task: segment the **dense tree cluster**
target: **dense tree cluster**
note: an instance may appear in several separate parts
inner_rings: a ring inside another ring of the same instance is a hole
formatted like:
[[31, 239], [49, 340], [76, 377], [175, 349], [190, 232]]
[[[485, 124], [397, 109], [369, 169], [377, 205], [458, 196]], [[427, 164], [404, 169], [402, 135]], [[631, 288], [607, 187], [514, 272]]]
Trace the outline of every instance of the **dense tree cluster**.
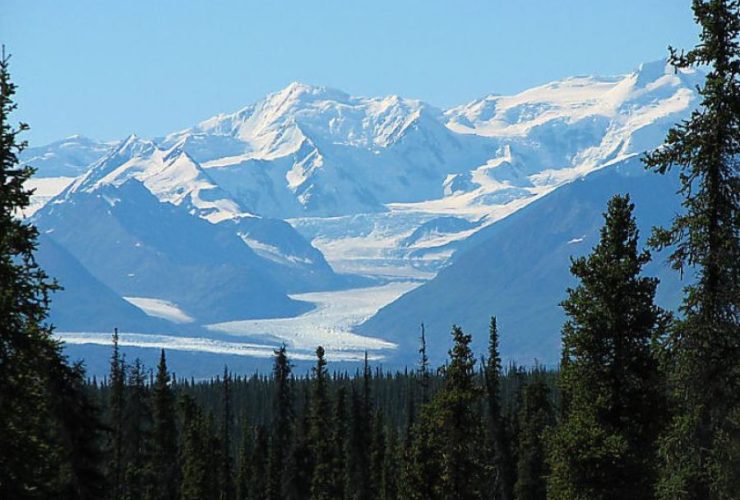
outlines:
[[[137, 360], [129, 363], [120, 355], [115, 334], [109, 375], [102, 383], [92, 382], [86, 388], [92, 399], [100, 404], [108, 433], [96, 443], [106, 460], [99, 472], [109, 480], [109, 498], [209, 499], [319, 498], [323, 499], [464, 498], [511, 498], [516, 469], [529, 470], [517, 483], [518, 488], [544, 491], [544, 456], [541, 451], [544, 432], [554, 419], [555, 372], [541, 370], [529, 371], [511, 365], [504, 373], [500, 366], [494, 318], [491, 333], [491, 359], [481, 371], [469, 347], [471, 337], [457, 327], [452, 330], [453, 343], [448, 364], [431, 374], [424, 350], [418, 370], [391, 373], [372, 369], [367, 361], [356, 374], [329, 372], [325, 349], [318, 347], [314, 369], [302, 376], [294, 375], [285, 346], [275, 350], [273, 375], [236, 376], [225, 371], [222, 377], [207, 381], [177, 380], [167, 369], [164, 350], [155, 373], [148, 373]], [[511, 457], [510, 443], [521, 442], [522, 465], [509, 467], [497, 457]], [[530, 385], [538, 387], [539, 398], [530, 396]], [[508, 483], [501, 479], [505, 473], [511, 475]]]

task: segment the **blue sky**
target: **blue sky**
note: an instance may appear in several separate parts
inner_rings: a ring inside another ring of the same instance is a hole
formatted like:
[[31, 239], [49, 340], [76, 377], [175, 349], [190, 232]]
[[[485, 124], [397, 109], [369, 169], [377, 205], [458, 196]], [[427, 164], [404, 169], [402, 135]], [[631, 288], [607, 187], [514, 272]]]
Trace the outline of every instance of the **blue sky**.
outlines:
[[383, 0], [379, 1], [279, 0], [246, 1], [242, 0], [134, 0], [118, 2], [94, 0], [4, 0], [0, 20], [0, 40], [13, 55], [11, 72], [19, 86], [17, 118], [28, 122], [33, 130], [25, 136], [34, 146], [77, 133], [100, 139], [117, 139], [133, 132], [147, 137], [187, 127], [220, 112], [231, 112], [295, 81], [336, 87], [356, 95], [398, 94], [420, 99], [445, 108], [491, 93], [512, 93], [570, 75], [627, 73], [641, 62], [665, 57], [667, 45], [688, 48], [697, 41], [689, 0]]

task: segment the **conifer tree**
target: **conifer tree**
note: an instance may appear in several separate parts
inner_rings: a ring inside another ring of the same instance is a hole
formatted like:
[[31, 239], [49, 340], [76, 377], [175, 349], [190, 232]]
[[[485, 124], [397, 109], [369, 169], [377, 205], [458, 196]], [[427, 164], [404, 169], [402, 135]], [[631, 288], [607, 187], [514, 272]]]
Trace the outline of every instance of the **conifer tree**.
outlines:
[[373, 421], [371, 448], [367, 451], [370, 455], [370, 477], [371, 491], [375, 499], [381, 499], [384, 491], [384, 474], [386, 446], [385, 425], [382, 413], [377, 409]]
[[143, 498], [149, 482], [147, 466], [150, 462], [148, 445], [150, 441], [150, 436], [152, 421], [148, 390], [145, 385], [146, 375], [141, 361], [137, 358], [132, 365], [129, 374], [127, 395], [124, 406], [122, 436], [122, 467], [124, 484], [122, 488], [125, 498]]
[[581, 281], [576, 288], [568, 290], [568, 297], [562, 304], [568, 317], [563, 329], [563, 356], [566, 361], [561, 367], [559, 387], [569, 406], [553, 433], [550, 454], [551, 473], [548, 486], [549, 497], [556, 499], [586, 499], [651, 498], [656, 460], [655, 438], [660, 430], [663, 418], [662, 384], [651, 349], [651, 340], [662, 332], [665, 314], [654, 303], [657, 280], [640, 276], [642, 266], [650, 260], [649, 252], [638, 252], [638, 233], [632, 213], [634, 207], [627, 196], [615, 196], [609, 201], [600, 240], [590, 255], [572, 260], [571, 273]]
[[434, 498], [439, 480], [439, 461], [432, 444], [433, 431], [432, 426], [432, 414], [429, 404], [429, 372], [426, 348], [425, 330], [422, 323], [419, 352], [420, 356], [416, 379], [422, 392], [420, 411], [417, 412], [414, 404], [415, 392], [412, 387], [408, 401], [406, 429], [406, 442], [404, 448], [404, 457], [401, 478], [400, 491], [403, 497], [416, 500], [429, 499]]
[[54, 396], [52, 414], [58, 416], [58, 422], [56, 430], [61, 462], [59, 467], [55, 498], [74, 500], [98, 500], [106, 497], [107, 485], [101, 466], [103, 459], [103, 453], [100, 447], [103, 432], [105, 428], [100, 418], [99, 409], [88, 393], [85, 386], [84, 369], [80, 362], [70, 366], [60, 359], [52, 368], [50, 381], [53, 385], [51, 392]]
[[330, 445], [329, 418], [331, 411], [327, 385], [327, 376], [325, 354], [323, 347], [319, 346], [316, 351], [317, 359], [316, 365], [313, 370], [313, 390], [310, 411], [310, 431], [309, 440], [313, 457], [313, 473], [311, 483], [311, 498], [319, 500], [331, 499], [332, 480], [331, 475], [333, 468], [332, 451]]
[[125, 395], [126, 367], [125, 362], [120, 353], [118, 330], [114, 329], [112, 340], [113, 348], [110, 364], [108, 413], [110, 432], [108, 476], [111, 487], [110, 497], [115, 500], [122, 498], [124, 482], [124, 461], [123, 438]]
[[345, 486], [347, 482], [347, 445], [348, 425], [349, 415], [347, 409], [347, 392], [344, 387], [340, 387], [337, 391], [335, 401], [333, 420], [332, 442], [331, 447], [333, 451], [333, 464], [331, 476], [332, 488], [331, 486], [332, 498], [342, 499], [345, 498]]
[[647, 167], [663, 174], [673, 168], [679, 169], [684, 213], [675, 217], [670, 228], [656, 230], [651, 242], [657, 248], [673, 247], [670, 262], [676, 270], [692, 269], [696, 271], [696, 281], [686, 288], [679, 321], [675, 323], [666, 340], [664, 364], [669, 374], [669, 389], [675, 413], [661, 441], [660, 451], [663, 462], [659, 491], [661, 498], [740, 498], [740, 332], [740, 172], [740, 0], [693, 0], [694, 16], [701, 30], [699, 45], [687, 52], [671, 51], [669, 61], [678, 70], [698, 65], [709, 70], [700, 91], [701, 103], [688, 119], [670, 130], [664, 144], [644, 158]]
[[149, 491], [149, 497], [158, 500], [176, 500], [179, 494], [178, 487], [180, 477], [178, 461], [173, 458], [178, 456], [175, 398], [170, 385], [171, 381], [166, 362], [165, 350], [161, 350], [157, 372], [154, 385], [152, 389], [152, 411], [153, 421], [151, 439], [151, 463], [152, 479]]
[[521, 431], [519, 435], [517, 469], [515, 488], [515, 499], [520, 500], [546, 500], [546, 477], [549, 473], [546, 460], [545, 443], [545, 434], [547, 430], [554, 422], [554, 413], [549, 398], [550, 390], [544, 381], [536, 379], [528, 384], [524, 390], [523, 402], [519, 415], [519, 427]]
[[182, 479], [180, 488], [182, 500], [199, 500], [213, 497], [213, 491], [209, 489], [207, 455], [208, 437], [205, 432], [205, 425], [201, 410], [190, 396], [184, 395], [181, 400], [182, 416], [182, 440], [180, 448], [182, 469]]
[[255, 431], [253, 453], [250, 462], [252, 466], [251, 477], [250, 498], [255, 500], [260, 499], [260, 500], [268, 498], [268, 463], [269, 445], [268, 434], [263, 426], [256, 426]]
[[236, 481], [236, 498], [239, 500], [251, 500], [250, 488], [253, 481], [252, 474], [252, 466], [251, 459], [253, 447], [252, 440], [253, 434], [252, 430], [245, 421], [243, 428], [242, 441], [239, 453], [239, 457], [237, 466]]
[[442, 387], [432, 400], [432, 438], [439, 450], [440, 468], [439, 498], [476, 499], [481, 497], [484, 484], [484, 466], [479, 441], [482, 432], [482, 424], [479, 411], [482, 392], [476, 381], [474, 370], [475, 360], [470, 346], [471, 336], [464, 333], [458, 326], [454, 326], [452, 332], [454, 344], [449, 353], [450, 357], [448, 365], [444, 369]]
[[222, 386], [223, 390], [222, 397], [222, 407], [221, 430], [219, 442], [220, 446], [218, 457], [220, 461], [218, 473], [218, 480], [220, 491], [219, 496], [220, 500], [233, 500], [235, 496], [235, 489], [233, 479], [233, 464], [231, 452], [232, 403], [231, 400], [231, 377], [226, 366], [223, 373]]
[[61, 360], [60, 346], [52, 337], [52, 330], [45, 322], [48, 312], [49, 294], [58, 287], [36, 263], [34, 257], [38, 233], [34, 226], [18, 216], [29, 206], [32, 191], [23, 186], [34, 173], [33, 168], [19, 165], [18, 156], [27, 145], [18, 136], [29, 128], [23, 122], [17, 127], [12, 127], [10, 115], [16, 108], [13, 98], [16, 88], [9, 75], [9, 59], [3, 47], [0, 57], [0, 472], [0, 498], [16, 498], [51, 495], [50, 483], [57, 464], [53, 463], [55, 445], [49, 441], [48, 426], [53, 417], [49, 412], [49, 387], [48, 381], [50, 366]]
[[418, 418], [413, 426], [411, 444], [404, 458], [403, 478], [400, 489], [402, 494], [402, 498], [417, 500], [427, 500], [439, 498], [440, 484], [441, 479], [440, 472], [441, 465], [440, 448], [435, 438], [434, 415], [431, 405], [427, 404], [422, 407]]
[[224, 462], [222, 454], [223, 446], [220, 433], [217, 428], [216, 420], [213, 411], [209, 411], [205, 420], [203, 431], [204, 441], [206, 445], [203, 451], [205, 459], [206, 480], [206, 491], [208, 491], [208, 497], [217, 500], [224, 494], [224, 484], [221, 482], [224, 476], [222, 466]]
[[384, 455], [382, 485], [380, 498], [383, 500], [394, 500], [399, 498], [399, 482], [401, 446], [398, 439], [398, 433], [394, 427], [390, 427], [387, 432], [386, 437], [386, 447]]
[[419, 353], [420, 355], [420, 360], [419, 371], [421, 395], [421, 404], [427, 404], [429, 401], [430, 380], [429, 365], [429, 361], [427, 353], [425, 330], [424, 323], [421, 324], [420, 345]]
[[371, 411], [373, 404], [370, 390], [371, 374], [366, 353], [363, 367], [362, 384], [362, 391], [358, 392], [353, 385], [351, 395], [351, 409], [348, 463], [349, 471], [348, 493], [351, 498], [358, 500], [369, 500], [372, 496], [370, 477], [370, 457], [368, 452], [371, 448], [372, 424]]
[[289, 462], [286, 468], [285, 477], [285, 498], [292, 500], [304, 500], [310, 496], [310, 491], [313, 472], [312, 451], [310, 447], [309, 435], [311, 426], [308, 412], [304, 410], [310, 407], [310, 397], [304, 383], [303, 404], [303, 414], [298, 420], [295, 429]]
[[484, 366], [485, 385], [488, 410], [488, 433], [491, 440], [491, 448], [493, 456], [493, 473], [490, 487], [491, 497], [495, 499], [510, 500], [513, 495], [513, 474], [512, 459], [506, 434], [505, 422], [502, 414], [500, 394], [500, 380], [502, 372], [499, 350], [499, 339], [496, 316], [490, 319], [489, 336], [489, 348], [488, 357]]
[[291, 366], [287, 356], [286, 346], [283, 344], [275, 353], [275, 358], [273, 370], [273, 381], [275, 388], [273, 403], [274, 408], [269, 463], [269, 495], [271, 499], [276, 500], [282, 498], [285, 482], [283, 477], [287, 458], [290, 451], [294, 418], [291, 372]]

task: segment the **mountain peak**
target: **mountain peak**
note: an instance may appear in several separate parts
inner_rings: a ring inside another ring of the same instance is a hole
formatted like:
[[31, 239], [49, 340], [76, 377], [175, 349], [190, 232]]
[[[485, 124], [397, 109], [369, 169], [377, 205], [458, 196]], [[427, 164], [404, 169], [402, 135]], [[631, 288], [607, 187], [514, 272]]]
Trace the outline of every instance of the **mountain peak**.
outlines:
[[265, 100], [268, 101], [285, 103], [290, 102], [309, 102], [325, 100], [334, 101], [343, 101], [348, 99], [349, 95], [339, 90], [324, 86], [313, 85], [294, 81], [280, 91], [268, 95]]
[[638, 85], [643, 85], [654, 81], [665, 75], [674, 73], [675, 71], [672, 65], [664, 58], [656, 60], [642, 63], [638, 67], [633, 73], [637, 78]]

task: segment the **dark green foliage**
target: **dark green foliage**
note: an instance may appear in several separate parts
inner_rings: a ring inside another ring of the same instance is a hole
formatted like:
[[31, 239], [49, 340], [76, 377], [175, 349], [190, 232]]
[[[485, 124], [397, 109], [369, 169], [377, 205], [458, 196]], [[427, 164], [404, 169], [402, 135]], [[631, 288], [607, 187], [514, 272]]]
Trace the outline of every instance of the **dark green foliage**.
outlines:
[[109, 459], [108, 470], [108, 476], [111, 487], [109, 494], [110, 498], [117, 500], [122, 498], [124, 480], [123, 431], [125, 396], [125, 364], [120, 354], [118, 343], [118, 332], [116, 328], [113, 334], [113, 350], [110, 363], [108, 413], [108, 422], [110, 428], [108, 450]]
[[[310, 493], [313, 470], [312, 451], [310, 446], [309, 435], [310, 424], [308, 412], [304, 411], [303, 415], [299, 418], [294, 435], [294, 441], [292, 445], [289, 463], [286, 469], [285, 482], [285, 498], [293, 500], [303, 500], [310, 497]], [[304, 408], [309, 408], [308, 397], [309, 396], [305, 395]]]
[[419, 374], [420, 380], [419, 384], [421, 392], [421, 403], [425, 404], [429, 402], [430, 381], [429, 362], [427, 351], [425, 329], [423, 322], [421, 325], [420, 346], [419, 352], [420, 356]]
[[374, 498], [378, 499], [382, 498], [384, 492], [386, 447], [385, 425], [383, 418], [382, 413], [376, 412], [372, 422], [372, 439], [370, 453], [370, 478], [371, 490]]
[[[329, 375], [327, 361], [321, 351], [312, 375], [290, 380], [291, 438], [286, 444], [281, 493], [276, 498], [301, 499], [316, 497], [337, 499], [365, 497], [374, 499], [415, 498], [424, 499], [451, 498], [452, 487], [445, 484], [441, 470], [451, 449], [446, 436], [457, 436], [458, 444], [467, 438], [467, 460], [476, 462], [489, 475], [493, 469], [482, 418], [484, 373], [473, 371], [471, 354], [459, 348], [452, 351], [456, 357], [446, 368], [443, 375], [428, 373], [430, 403], [421, 406], [418, 419], [409, 419], [407, 399], [416, 399], [422, 379], [419, 372], [373, 373], [367, 363], [353, 378], [345, 374]], [[234, 499], [269, 499], [270, 467], [277, 419], [278, 399], [284, 394], [276, 377], [251, 376], [246, 378], [229, 374], [209, 381], [169, 380], [165, 358], [162, 354], [156, 376], [146, 384], [145, 371], [137, 362], [125, 369], [122, 388], [123, 420], [121, 498], [162, 498], [169, 491], [163, 477], [174, 477], [180, 498], [221, 499], [228, 481], [234, 485]], [[530, 374], [520, 369], [510, 369], [499, 376], [501, 409], [508, 416], [513, 410], [519, 387], [528, 379]], [[85, 389], [109, 406], [117, 401], [113, 385], [90, 383]], [[224, 468], [226, 450], [234, 449], [233, 442], [241, 443], [235, 452], [236, 462], [232, 468]], [[364, 483], [353, 483], [352, 466], [368, 467]], [[552, 388], [555, 373], [537, 371], [537, 377]], [[469, 421], [467, 414], [476, 416], [473, 432], [457, 426]], [[100, 435], [93, 430], [81, 443], [98, 441]], [[472, 476], [481, 492], [489, 479]], [[179, 397], [179, 418], [168, 410]], [[468, 377], [458, 376], [460, 366], [470, 366]], [[225, 421], [234, 421], [227, 434], [222, 426]], [[469, 398], [452, 395], [475, 393], [475, 403]], [[405, 438], [409, 420], [413, 421], [409, 438]], [[80, 474], [85, 474], [85, 461], [80, 459]], [[289, 368], [286, 352], [280, 365]], [[74, 484], [73, 472], [68, 474], [67, 484]], [[359, 429], [368, 429], [364, 436], [357, 434]]]
[[236, 476], [236, 498], [239, 500], [250, 500], [250, 488], [253, 481], [252, 472], [252, 466], [251, 459], [253, 455], [252, 431], [248, 424], [245, 422], [243, 430], [242, 442], [239, 453]]
[[210, 485], [208, 479], [208, 460], [206, 451], [209, 445], [209, 441], [205, 422], [201, 410], [190, 396], [184, 395], [181, 400], [182, 428], [182, 437], [180, 462], [182, 466], [181, 499], [186, 500], [193, 500], [213, 497], [213, 491], [209, 489]]
[[54, 469], [55, 446], [48, 431], [54, 417], [49, 410], [49, 391], [53, 386], [48, 384], [50, 368], [60, 361], [59, 345], [52, 338], [52, 329], [44, 324], [48, 311], [49, 295], [56, 287], [34, 260], [38, 232], [36, 228], [17, 216], [29, 205], [31, 192], [23, 186], [35, 171], [31, 168], [19, 166], [17, 157], [27, 144], [17, 136], [29, 128], [24, 123], [15, 128], [10, 124], [10, 115], [16, 108], [13, 98], [16, 88], [9, 76], [9, 58], [3, 49], [0, 60], [0, 498], [41, 497], [51, 494]]
[[10, 115], [16, 108], [13, 98], [16, 88], [9, 76], [9, 59], [3, 47], [0, 57], [0, 498], [100, 498], [106, 488], [99, 466], [102, 459], [98, 441], [101, 429], [97, 407], [88, 396], [84, 384], [84, 371], [81, 364], [68, 365], [59, 344], [52, 336], [52, 328], [46, 323], [50, 293], [59, 288], [36, 263], [34, 255], [37, 245], [38, 230], [21, 217], [29, 204], [32, 192], [23, 186], [34, 173], [34, 168], [19, 165], [18, 156], [27, 145], [18, 136], [29, 128], [21, 123], [16, 129], [11, 125]]
[[335, 401], [335, 405], [332, 426], [332, 442], [331, 447], [333, 455], [332, 470], [330, 478], [331, 482], [331, 486], [332, 498], [336, 498], [341, 499], [345, 497], [345, 493], [347, 480], [347, 446], [348, 424], [349, 414], [347, 408], [347, 393], [346, 388], [340, 387], [337, 391]]
[[681, 191], [685, 212], [675, 217], [671, 228], [655, 230], [652, 243], [656, 248], [672, 247], [671, 261], [675, 269], [693, 268], [697, 274], [696, 282], [686, 288], [680, 317], [664, 343], [664, 365], [669, 375], [670, 392], [675, 413], [660, 445], [663, 465], [659, 490], [660, 498], [740, 498], [740, 327], [740, 178], [738, 174], [740, 151], [740, 3], [736, 0], [693, 0], [694, 16], [701, 29], [700, 44], [687, 53], [671, 50], [670, 61], [677, 69], [703, 65], [708, 71], [705, 83], [699, 90], [702, 99], [700, 107], [689, 118], [669, 131], [665, 144], [645, 157], [646, 166], [662, 174], [672, 168], [680, 169]]
[[380, 489], [380, 498], [383, 500], [391, 500], [399, 498], [400, 490], [399, 479], [400, 481], [400, 470], [402, 458], [401, 453], [402, 448], [398, 440], [398, 434], [396, 428], [389, 426], [384, 444], [385, 448], [382, 477], [382, 481]]
[[546, 476], [550, 473], [546, 463], [545, 438], [545, 432], [554, 422], [554, 412], [550, 399], [550, 389], [544, 381], [535, 379], [524, 389], [523, 403], [518, 417], [520, 433], [518, 444], [516, 478], [514, 490], [516, 500], [546, 500]]
[[101, 466], [103, 454], [99, 444], [105, 429], [101, 421], [98, 408], [92, 399], [85, 384], [83, 367], [80, 363], [70, 366], [60, 360], [52, 366], [50, 382], [53, 386], [50, 391], [54, 396], [52, 403], [52, 412], [59, 422], [57, 439], [61, 456], [61, 463], [57, 474], [56, 499], [97, 500], [105, 497], [107, 486]]
[[371, 375], [366, 355], [361, 382], [361, 392], [358, 392], [354, 384], [352, 386], [350, 406], [351, 410], [348, 462], [348, 476], [347, 493], [350, 498], [357, 500], [368, 500], [372, 498], [372, 489], [370, 465], [370, 451], [372, 447], [372, 420], [371, 416], [372, 404], [370, 389]]
[[333, 469], [333, 464], [329, 423], [330, 423], [331, 407], [328, 393], [326, 363], [324, 349], [320, 346], [316, 349], [317, 361], [313, 372], [313, 391], [311, 400], [309, 441], [312, 455], [313, 471], [311, 482], [311, 499], [326, 500], [331, 498], [332, 484], [331, 474]]
[[431, 429], [429, 437], [439, 459], [439, 483], [434, 498], [474, 499], [481, 497], [485, 481], [485, 467], [480, 445], [480, 436], [484, 433], [479, 409], [482, 395], [481, 387], [476, 383], [475, 362], [470, 346], [471, 336], [464, 333], [459, 327], [455, 326], [452, 331], [454, 345], [450, 353], [449, 363], [444, 367], [442, 387], [433, 398], [429, 414]]
[[145, 385], [145, 373], [141, 362], [137, 359], [131, 367], [127, 387], [127, 395], [123, 415], [122, 442], [122, 467], [124, 484], [122, 488], [124, 498], [138, 499], [143, 497], [149, 482], [149, 471], [147, 466], [150, 461], [149, 448], [151, 427], [152, 423], [148, 389]]
[[500, 397], [500, 379], [502, 375], [502, 370], [499, 349], [499, 338], [496, 318], [492, 316], [489, 331], [489, 352], [484, 368], [486, 395], [488, 409], [487, 420], [487, 428], [493, 460], [493, 470], [490, 483], [487, 489], [491, 498], [497, 499], [508, 500], [512, 499], [513, 479], [513, 462], [506, 434], [505, 421], [502, 413]]
[[563, 328], [563, 357], [559, 385], [568, 406], [553, 434], [550, 461], [552, 469], [548, 488], [550, 499], [594, 499], [651, 498], [655, 475], [656, 452], [654, 442], [664, 419], [662, 385], [651, 350], [651, 340], [661, 333], [664, 314], [654, 303], [657, 280], [640, 276], [641, 267], [649, 260], [648, 252], [638, 253], [638, 234], [632, 214], [633, 207], [628, 196], [616, 196], [609, 202], [600, 241], [590, 256], [572, 260], [571, 272], [581, 281], [577, 288], [568, 290], [569, 296], [562, 304], [569, 318]]
[[149, 498], [160, 500], [174, 500], [178, 498], [179, 471], [177, 461], [172, 458], [178, 456], [177, 440], [178, 442], [175, 402], [175, 398], [170, 385], [170, 375], [167, 368], [165, 352], [162, 350], [155, 380], [152, 390], [152, 414], [153, 420], [151, 440], [150, 458], [151, 462], [150, 466], [152, 477], [148, 494]]
[[440, 451], [435, 445], [434, 415], [430, 405], [423, 405], [420, 414], [412, 429], [410, 446], [406, 448], [404, 455], [404, 465], [401, 486], [402, 497], [417, 500], [439, 498], [438, 494], [441, 479], [440, 472], [441, 462]]
[[219, 461], [218, 472], [219, 500], [233, 500], [235, 497], [235, 487], [233, 481], [233, 464], [231, 452], [231, 430], [233, 423], [232, 413], [231, 390], [230, 388], [231, 378], [226, 368], [224, 368], [222, 383], [223, 387], [222, 413], [220, 438], [219, 440], [220, 448], [218, 456]]
[[284, 343], [275, 353], [275, 359], [273, 371], [273, 379], [275, 388], [273, 417], [269, 464], [269, 497], [274, 500], [282, 498], [285, 482], [283, 478], [286, 459], [290, 451], [294, 414], [291, 375], [291, 367], [287, 357], [286, 347]]
[[254, 444], [252, 456], [249, 461], [251, 464], [251, 484], [249, 488], [250, 494], [249, 498], [256, 500], [267, 498], [268, 492], [268, 448], [269, 444], [267, 432], [263, 426], [257, 426], [254, 431]]

